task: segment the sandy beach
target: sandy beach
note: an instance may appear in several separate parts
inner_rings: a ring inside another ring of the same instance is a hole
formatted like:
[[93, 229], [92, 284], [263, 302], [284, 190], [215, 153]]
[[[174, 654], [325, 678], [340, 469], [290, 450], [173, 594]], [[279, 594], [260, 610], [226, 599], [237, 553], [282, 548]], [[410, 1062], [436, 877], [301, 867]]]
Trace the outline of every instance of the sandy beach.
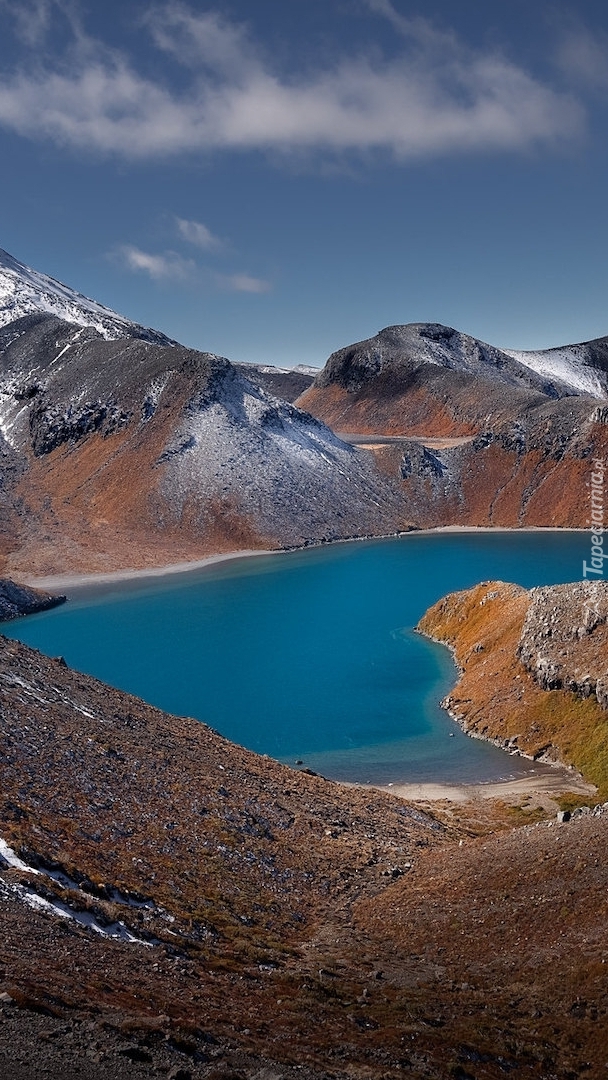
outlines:
[[572, 532], [585, 533], [586, 529], [564, 529], [560, 527], [545, 527], [535, 526], [516, 529], [500, 526], [470, 526], [450, 525], [431, 529], [411, 530], [393, 536], [355, 537], [332, 541], [326, 544], [317, 544], [306, 547], [285, 549], [239, 550], [226, 553], [210, 555], [199, 560], [136, 569], [126, 568], [115, 571], [100, 573], [55, 574], [40, 576], [24, 576], [19, 582], [30, 587], [53, 591], [62, 591], [96, 585], [110, 585], [123, 581], [144, 580], [148, 578], [156, 578], [195, 571], [216, 564], [250, 557], [288, 554], [294, 551], [300, 552], [342, 544], [368, 542], [392, 539], [447, 534]]
[[110, 585], [124, 581], [144, 580], [148, 578], [157, 578], [195, 571], [212, 565], [249, 557], [281, 554], [285, 553], [284, 549], [278, 550], [244, 550], [208, 556], [199, 560], [138, 569], [125, 569], [102, 573], [61, 574], [31, 577], [24, 577], [22, 583], [31, 587], [52, 591], [61, 591], [100, 585]]
[[595, 787], [587, 782], [577, 773], [562, 766], [557, 766], [549, 773], [512, 780], [475, 784], [450, 784], [432, 783], [379, 785], [380, 789], [394, 794], [411, 802], [430, 802], [447, 801], [457, 803], [465, 803], [475, 800], [484, 800], [497, 799], [509, 801], [518, 801], [527, 796], [537, 799], [548, 797], [553, 799], [562, 794], [569, 792], [592, 798], [596, 791]]

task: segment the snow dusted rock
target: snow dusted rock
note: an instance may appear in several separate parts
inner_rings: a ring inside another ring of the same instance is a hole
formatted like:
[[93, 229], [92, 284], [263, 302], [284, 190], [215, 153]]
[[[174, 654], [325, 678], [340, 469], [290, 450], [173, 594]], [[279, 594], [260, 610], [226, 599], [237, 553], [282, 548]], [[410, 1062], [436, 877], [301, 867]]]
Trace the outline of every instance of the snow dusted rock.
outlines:
[[551, 397], [585, 394], [605, 399], [608, 395], [608, 339], [536, 353], [501, 349], [449, 327], [438, 324], [413, 323], [386, 327], [374, 337], [334, 352], [315, 381], [315, 386], [321, 388], [335, 383], [352, 392], [360, 391], [368, 384], [379, 377], [412, 380], [420, 369], [427, 365], [491, 381], [494, 385], [535, 392]]
[[293, 546], [355, 536], [394, 533], [403, 526], [403, 500], [397, 483], [381, 475], [371, 455], [343, 442], [319, 420], [266, 392], [224, 358], [178, 346], [165, 347], [133, 337], [107, 341], [92, 327], [78, 327], [49, 315], [31, 315], [0, 329], [0, 465], [6, 481], [0, 497], [9, 502], [6, 517], [33, 553], [10, 572], [29, 572], [34, 557], [43, 575], [72, 569], [77, 556], [83, 569], [102, 552], [99, 570], [146, 563], [151, 543], [156, 564], [184, 561], [220, 551], [248, 548]]
[[519, 351], [504, 349], [505, 354], [551, 382], [559, 383], [570, 388], [570, 393], [579, 394], [589, 394], [595, 397], [606, 399], [608, 395], [608, 338], [599, 338], [588, 342], [539, 351]]
[[378, 473], [370, 456], [341, 441], [322, 422], [288, 404], [274, 399], [244, 378], [227, 361], [213, 357], [207, 383], [188, 399], [180, 422], [160, 458], [166, 467], [162, 491], [178, 515], [192, 498], [235, 500], [262, 535], [280, 534], [284, 543], [297, 545], [314, 540], [329, 540], [364, 532], [393, 531], [399, 514], [399, 496]]
[[267, 365], [248, 363], [235, 363], [234, 367], [250, 382], [274, 396], [292, 403], [311, 386], [315, 378], [319, 373], [319, 369], [304, 365], [297, 365], [292, 368], [283, 368]]
[[0, 328], [26, 316], [43, 313], [51, 314], [70, 323], [93, 328], [104, 338], [109, 340], [128, 337], [136, 337], [163, 345], [175, 344], [162, 333], [139, 325], [58, 281], [25, 265], [0, 248]]
[[[444, 525], [557, 526], [584, 527], [589, 515], [587, 483], [591, 460], [608, 458], [608, 427], [604, 416], [608, 390], [608, 338], [560, 350], [561, 360], [541, 365], [527, 355], [502, 350], [441, 324], [418, 324], [386, 327], [374, 337], [338, 350], [295, 404], [317, 416], [339, 433], [364, 436], [373, 445], [372, 436], [380, 436], [377, 446], [369, 445], [385, 475], [400, 479], [412, 524], [423, 527]], [[406, 447], [380, 445], [386, 439], [418, 439], [434, 456], [435, 461]]]

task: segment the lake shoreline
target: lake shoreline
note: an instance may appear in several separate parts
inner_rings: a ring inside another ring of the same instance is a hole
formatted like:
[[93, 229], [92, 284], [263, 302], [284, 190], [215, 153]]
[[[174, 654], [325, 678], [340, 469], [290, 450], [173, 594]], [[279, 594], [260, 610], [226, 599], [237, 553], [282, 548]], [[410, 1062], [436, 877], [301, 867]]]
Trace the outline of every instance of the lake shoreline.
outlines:
[[[55, 575], [28, 579], [29, 584], [48, 589], [59, 589], [77, 594], [95, 593], [103, 598], [104, 593], [120, 591], [120, 586], [140, 582], [145, 586], [178, 583], [181, 575], [209, 569], [219, 567], [254, 557], [299, 554], [312, 550], [329, 549], [341, 544], [366, 542], [371, 545], [381, 541], [405, 540], [408, 536], [415, 545], [415, 537], [504, 534], [514, 535], [544, 533], [579, 535], [586, 533], [586, 529], [567, 529], [556, 527], [529, 527], [518, 529], [505, 527], [452, 525], [435, 529], [413, 530], [387, 537], [362, 537], [285, 549], [261, 549], [219, 553], [197, 560], [141, 569], [125, 569], [106, 573]], [[521, 799], [527, 797], [544, 800], [554, 800], [567, 791], [583, 796], [591, 796], [595, 790], [581, 775], [553, 762], [552, 775], [533, 775], [506, 779], [407, 782], [396, 776], [393, 783], [373, 782], [370, 786], [412, 802], [447, 802], [455, 804], [476, 801]], [[342, 783], [337, 777], [335, 783]]]
[[540, 799], [548, 797], [553, 799], [566, 793], [572, 793], [586, 797], [593, 797], [597, 790], [594, 785], [590, 784], [575, 770], [570, 771], [564, 763], [555, 763], [553, 774], [533, 775], [512, 780], [475, 783], [449, 783], [433, 782], [373, 785], [379, 789], [398, 796], [409, 802], [446, 802], [462, 804], [476, 800], [517, 800], [529, 797]]
[[369, 542], [394, 539], [450, 534], [511, 533], [516, 534], [533, 533], [586, 533], [588, 529], [583, 529], [543, 526], [529, 526], [518, 528], [503, 526], [468, 526], [451, 525], [421, 530], [414, 529], [390, 535], [374, 537], [367, 536], [353, 537], [292, 548], [264, 549], [246, 549], [210, 555], [201, 559], [154, 567], [128, 568], [108, 572], [23, 576], [19, 583], [32, 588], [51, 590], [82, 589], [107, 585], [112, 586], [123, 582], [155, 580], [193, 572], [213, 566], [242, 559], [265, 556], [276, 556], [331, 547], [343, 544]]

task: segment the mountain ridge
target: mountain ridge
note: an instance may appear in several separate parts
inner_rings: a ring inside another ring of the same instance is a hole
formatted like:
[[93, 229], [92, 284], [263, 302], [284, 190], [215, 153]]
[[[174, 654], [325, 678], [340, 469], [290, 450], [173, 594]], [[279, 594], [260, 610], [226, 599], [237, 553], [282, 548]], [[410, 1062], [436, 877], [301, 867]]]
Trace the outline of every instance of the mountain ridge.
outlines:
[[0, 248], [0, 328], [28, 315], [51, 314], [77, 325], [93, 327], [106, 340], [124, 337], [137, 337], [162, 345], [178, 344], [159, 331], [144, 327], [55, 279], [28, 266]]
[[391, 374], [397, 385], [400, 379], [404, 384], [426, 365], [487, 379], [496, 385], [504, 385], [549, 397], [576, 396], [583, 394], [601, 399], [608, 398], [608, 337], [574, 345], [539, 351], [517, 351], [496, 347], [448, 326], [428, 323], [412, 323], [388, 326], [374, 336], [338, 350], [332, 354], [315, 380], [315, 387], [322, 389], [336, 384], [351, 393], [360, 391], [376, 379]]
[[[296, 402], [356, 444], [356, 433], [362, 436], [380, 471], [400, 484], [411, 522], [424, 528], [446, 525], [555, 526], [585, 527], [589, 514], [586, 486], [591, 458], [604, 458], [608, 452], [606, 396], [592, 396], [582, 387], [592, 367], [583, 365], [579, 385], [537, 371], [492, 346], [438, 324], [411, 324], [386, 328], [376, 336], [334, 352], [321, 373]], [[585, 346], [585, 359], [598, 365], [592, 370], [604, 379], [606, 338]], [[373, 435], [391, 439], [392, 445], [374, 444]]]
[[[160, 566], [243, 549], [275, 549], [445, 525], [584, 526], [588, 515], [584, 484], [590, 458], [608, 455], [607, 398], [588, 394], [589, 379], [604, 380], [608, 363], [606, 338], [549, 354], [530, 354], [533, 364], [439, 323], [393, 326], [333, 354], [321, 372], [244, 364], [184, 347], [132, 323], [5, 255], [0, 281], [11, 281], [0, 337], [0, 572], [23, 578]], [[12, 319], [19, 308], [11, 305], [18, 278], [33, 311]], [[52, 285], [52, 304], [78, 321], [66, 321], [45, 308]]]
[[185, 561], [231, 550], [298, 546], [334, 539], [398, 531], [404, 521], [398, 487], [379, 473], [371, 456], [345, 443], [319, 420], [265, 391], [224, 358], [178, 346], [161, 346], [133, 337], [109, 340], [48, 315], [28, 316], [0, 330], [0, 464], [4, 478], [0, 498], [10, 503], [5, 520], [4, 554], [11, 574], [123, 569]]

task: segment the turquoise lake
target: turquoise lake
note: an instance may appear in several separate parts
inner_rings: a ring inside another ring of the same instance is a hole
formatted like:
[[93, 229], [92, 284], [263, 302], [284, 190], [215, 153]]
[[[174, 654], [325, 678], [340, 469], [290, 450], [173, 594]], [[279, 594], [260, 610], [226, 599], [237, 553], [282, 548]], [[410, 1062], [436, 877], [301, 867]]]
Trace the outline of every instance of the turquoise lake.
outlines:
[[65, 606], [9, 624], [2, 631], [51, 655], [63, 655], [71, 667], [96, 676], [171, 712], [200, 718], [237, 743], [292, 764], [297, 760], [331, 778], [367, 782], [480, 782], [523, 775], [543, 768], [465, 736], [438, 705], [455, 681], [455, 670], [449, 651], [417, 635], [412, 629], [427, 607], [447, 592], [493, 578], [529, 586], [579, 580], [589, 548], [588, 534], [578, 532], [481, 532], [412, 534], [396, 539], [347, 543], [283, 554], [240, 559], [184, 574], [74, 590]]

